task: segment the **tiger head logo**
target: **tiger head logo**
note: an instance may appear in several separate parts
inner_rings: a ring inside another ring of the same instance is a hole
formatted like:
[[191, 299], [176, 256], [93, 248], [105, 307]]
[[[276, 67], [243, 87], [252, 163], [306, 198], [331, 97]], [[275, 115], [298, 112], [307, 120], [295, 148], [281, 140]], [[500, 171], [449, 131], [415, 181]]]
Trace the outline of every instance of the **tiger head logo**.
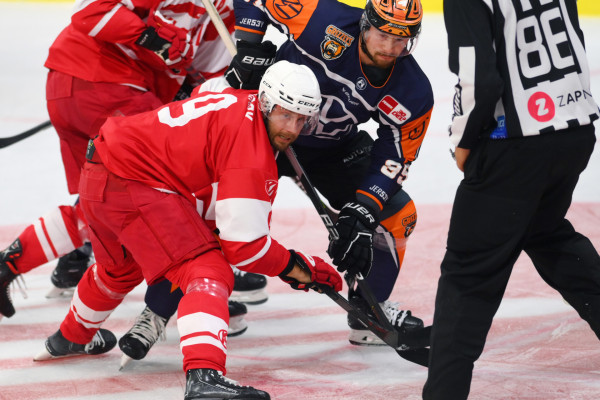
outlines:
[[322, 55], [324, 59], [329, 60], [339, 58], [345, 49], [345, 46], [334, 38], [326, 38], [321, 44], [321, 49]]

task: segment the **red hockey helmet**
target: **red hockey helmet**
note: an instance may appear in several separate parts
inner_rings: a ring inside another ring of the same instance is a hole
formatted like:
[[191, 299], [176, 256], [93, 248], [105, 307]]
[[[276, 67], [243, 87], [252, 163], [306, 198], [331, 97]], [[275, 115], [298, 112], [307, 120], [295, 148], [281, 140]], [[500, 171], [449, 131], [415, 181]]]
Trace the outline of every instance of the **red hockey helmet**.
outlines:
[[366, 5], [361, 21], [361, 29], [366, 30], [370, 25], [383, 32], [394, 35], [409, 38], [415, 38], [419, 35], [421, 28], [421, 23], [423, 14], [420, 0], [369, 0]]

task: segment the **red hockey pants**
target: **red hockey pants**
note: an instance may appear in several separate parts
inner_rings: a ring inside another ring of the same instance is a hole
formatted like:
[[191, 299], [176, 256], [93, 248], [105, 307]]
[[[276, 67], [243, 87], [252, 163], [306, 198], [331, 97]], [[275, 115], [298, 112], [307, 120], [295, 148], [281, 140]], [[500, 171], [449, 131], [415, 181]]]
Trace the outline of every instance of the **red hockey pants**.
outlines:
[[[87, 343], [124, 297], [144, 279], [150, 284], [165, 278], [181, 287], [185, 293], [178, 307], [178, 324], [184, 361], [184, 370], [195, 368], [210, 368], [225, 371], [227, 327], [229, 318], [227, 299], [233, 287], [233, 271], [218, 248], [218, 243], [192, 204], [180, 195], [161, 192], [134, 181], [122, 179], [107, 171], [102, 164], [85, 163], [79, 189], [82, 210], [88, 219], [91, 240], [97, 263], [88, 270], [80, 282], [74, 295], [69, 312], [60, 328], [65, 338], [78, 343]], [[225, 293], [218, 293], [207, 290], [190, 290], [198, 281], [207, 279], [216, 283]]]

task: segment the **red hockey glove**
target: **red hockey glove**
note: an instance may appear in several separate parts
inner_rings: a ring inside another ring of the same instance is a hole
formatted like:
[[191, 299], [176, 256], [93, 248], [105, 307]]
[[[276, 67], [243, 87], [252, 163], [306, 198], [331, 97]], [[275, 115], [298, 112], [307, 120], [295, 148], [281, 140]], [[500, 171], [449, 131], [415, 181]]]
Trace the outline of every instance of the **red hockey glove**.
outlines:
[[167, 24], [162, 24], [155, 26], [150, 26], [144, 30], [136, 42], [136, 44], [151, 51], [153, 55], [152, 57], [144, 57], [144, 61], [149, 61], [154, 67], [163, 68], [167, 67], [172, 68], [179, 68], [187, 66], [191, 60], [193, 49], [187, 34], [186, 30]]
[[[279, 277], [285, 282], [289, 284], [294, 289], [308, 291], [308, 289], [318, 290], [313, 284], [314, 282], [331, 286], [334, 290], [338, 292], [342, 290], [342, 279], [335, 269], [320, 258], [306, 255], [299, 251], [289, 250], [291, 254], [290, 264], [292, 268], [287, 268]], [[296, 263], [310, 276], [312, 282], [308, 283], [302, 283], [295, 279], [288, 276], [287, 275]]]

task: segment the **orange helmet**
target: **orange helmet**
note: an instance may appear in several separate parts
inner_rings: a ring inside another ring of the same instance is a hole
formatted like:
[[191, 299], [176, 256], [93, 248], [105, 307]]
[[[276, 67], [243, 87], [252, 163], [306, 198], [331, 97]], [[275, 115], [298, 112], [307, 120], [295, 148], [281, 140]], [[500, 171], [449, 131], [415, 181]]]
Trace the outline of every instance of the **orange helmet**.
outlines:
[[361, 21], [361, 26], [363, 30], [368, 28], [368, 24], [383, 32], [407, 38], [416, 38], [420, 32], [423, 13], [420, 0], [369, 0], [366, 5]]

